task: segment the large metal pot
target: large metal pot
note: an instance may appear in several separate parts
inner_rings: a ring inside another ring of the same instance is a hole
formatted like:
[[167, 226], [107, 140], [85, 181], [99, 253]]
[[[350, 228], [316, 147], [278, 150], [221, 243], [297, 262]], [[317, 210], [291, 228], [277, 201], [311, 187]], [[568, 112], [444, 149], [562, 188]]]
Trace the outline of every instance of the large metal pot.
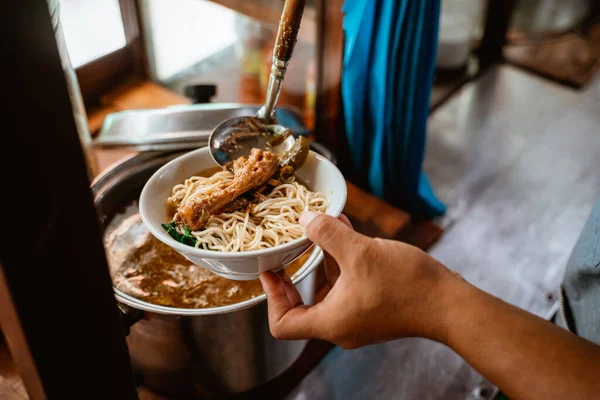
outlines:
[[[278, 341], [273, 338], [268, 330], [267, 309], [263, 295], [241, 303], [223, 307], [207, 309], [180, 309], [154, 305], [132, 297], [116, 289], [115, 295], [126, 320], [133, 322], [127, 340], [134, 369], [141, 383], [160, 393], [178, 398], [203, 398], [246, 391], [270, 380], [285, 371], [300, 355], [306, 345], [306, 341]], [[129, 204], [137, 200], [144, 183], [160, 167], [181, 153], [142, 153], [126, 160], [97, 178], [92, 185], [97, 210], [102, 223], [105, 228], [113, 216]], [[311, 265], [322, 261], [322, 252], [318, 249], [294, 276], [297, 287], [306, 303], [314, 301], [315, 283]], [[316, 144], [313, 149], [327, 156], [332, 157], [326, 150]]]

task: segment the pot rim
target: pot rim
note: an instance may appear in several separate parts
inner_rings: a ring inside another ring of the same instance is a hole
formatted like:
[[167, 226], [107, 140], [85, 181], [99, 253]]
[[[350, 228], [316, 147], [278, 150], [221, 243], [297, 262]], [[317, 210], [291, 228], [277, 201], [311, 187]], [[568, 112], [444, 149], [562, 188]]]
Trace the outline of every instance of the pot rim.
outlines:
[[[147, 302], [141, 299], [128, 295], [113, 286], [113, 290], [117, 301], [139, 310], [167, 315], [186, 316], [202, 316], [224, 314], [243, 310], [258, 305], [266, 300], [266, 296], [264, 293], [253, 298], [234, 304], [224, 306], [205, 308], [178, 308], [159, 305]], [[315, 245], [308, 260], [304, 264], [294, 275], [292, 279], [293, 284], [298, 284], [309, 275], [323, 262], [324, 258], [322, 249]], [[307, 251], [311, 251], [310, 247]]]

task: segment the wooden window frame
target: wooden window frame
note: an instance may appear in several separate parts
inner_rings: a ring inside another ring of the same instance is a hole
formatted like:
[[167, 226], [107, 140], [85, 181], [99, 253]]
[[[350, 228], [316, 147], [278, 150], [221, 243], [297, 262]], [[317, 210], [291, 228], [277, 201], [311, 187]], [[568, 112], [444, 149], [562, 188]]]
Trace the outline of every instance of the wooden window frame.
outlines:
[[119, 0], [121, 15], [126, 41], [125, 46], [79, 67], [76, 70], [82, 95], [87, 106], [99, 104], [102, 96], [127, 79], [135, 78], [144, 79], [148, 76], [146, 53], [140, 23], [138, 0]]

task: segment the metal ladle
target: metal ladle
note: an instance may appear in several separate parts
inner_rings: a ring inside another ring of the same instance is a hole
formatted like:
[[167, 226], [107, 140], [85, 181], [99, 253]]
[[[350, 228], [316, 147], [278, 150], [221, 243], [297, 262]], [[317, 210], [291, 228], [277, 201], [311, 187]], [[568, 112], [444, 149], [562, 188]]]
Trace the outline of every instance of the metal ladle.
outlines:
[[275, 110], [287, 67], [293, 53], [305, 5], [305, 0], [286, 0], [280, 21], [276, 40], [273, 52], [273, 63], [267, 90], [265, 103], [259, 110], [256, 116], [239, 117], [227, 120], [218, 125], [211, 133], [208, 143], [212, 157], [219, 164], [223, 166], [241, 156], [248, 156], [252, 148], [267, 149], [280, 156], [293, 147], [295, 140], [291, 135], [276, 145], [272, 145], [272, 138], [277, 135], [286, 135], [289, 130], [281, 125], [277, 125]]

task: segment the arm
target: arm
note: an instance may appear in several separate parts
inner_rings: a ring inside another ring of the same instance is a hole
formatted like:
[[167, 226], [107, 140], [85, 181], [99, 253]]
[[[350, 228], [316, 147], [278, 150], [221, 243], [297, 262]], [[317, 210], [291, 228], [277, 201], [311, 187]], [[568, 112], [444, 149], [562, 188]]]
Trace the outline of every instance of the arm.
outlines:
[[309, 213], [300, 218], [308, 236], [326, 252], [326, 271], [329, 280], [336, 283], [323, 302], [312, 307], [304, 306], [298, 293], [285, 272], [279, 274], [265, 273], [261, 277], [268, 301], [271, 332], [276, 338], [285, 339], [317, 338], [327, 340], [346, 348], [353, 348], [403, 337], [424, 337], [446, 344], [514, 399], [540, 399], [593, 398], [600, 393], [600, 347], [496, 298], [470, 285], [459, 276], [420, 250], [399, 242], [368, 238], [353, 231], [347, 219], [336, 220], [324, 215]]
[[446, 297], [454, 306], [448, 307], [447, 336], [445, 343], [461, 356], [483, 375], [500, 387], [512, 399], [590, 399], [600, 396], [600, 347], [565, 330], [552, 323], [506, 303], [462, 281], [452, 287]]

